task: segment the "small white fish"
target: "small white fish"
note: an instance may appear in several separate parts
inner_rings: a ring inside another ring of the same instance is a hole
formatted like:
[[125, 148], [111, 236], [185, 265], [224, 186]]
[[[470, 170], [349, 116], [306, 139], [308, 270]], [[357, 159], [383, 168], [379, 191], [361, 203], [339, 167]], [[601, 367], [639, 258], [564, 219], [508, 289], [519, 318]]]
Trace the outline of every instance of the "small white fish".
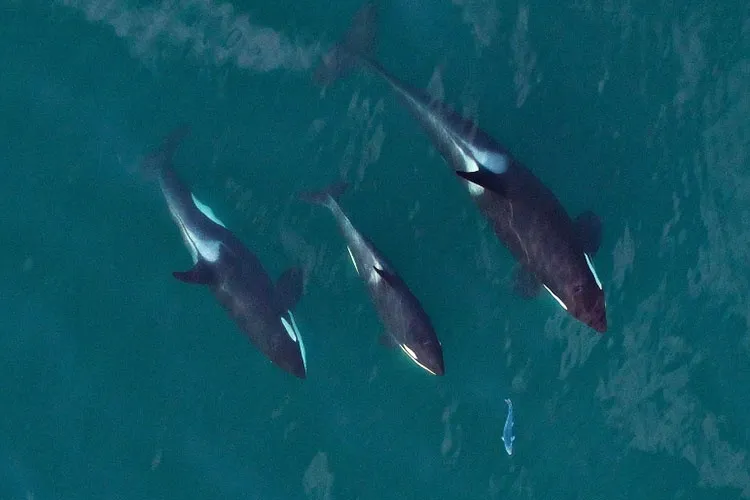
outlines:
[[513, 449], [513, 443], [515, 439], [513, 432], [514, 419], [513, 414], [513, 408], [512, 403], [510, 399], [504, 399], [508, 406], [508, 412], [504, 427], [502, 439], [504, 443], [505, 449], [508, 455], [512, 455]]

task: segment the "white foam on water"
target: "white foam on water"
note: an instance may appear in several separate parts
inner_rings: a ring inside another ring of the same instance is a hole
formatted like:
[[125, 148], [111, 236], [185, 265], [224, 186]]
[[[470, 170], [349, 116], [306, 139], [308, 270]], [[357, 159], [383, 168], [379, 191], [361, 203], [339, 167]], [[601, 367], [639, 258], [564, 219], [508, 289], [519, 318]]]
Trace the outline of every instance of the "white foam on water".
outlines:
[[528, 4], [520, 4], [515, 25], [511, 38], [510, 43], [512, 51], [514, 71], [514, 85], [516, 93], [516, 105], [518, 108], [522, 107], [529, 95], [533, 87], [541, 77], [537, 69], [537, 54], [533, 49], [529, 39], [529, 19], [530, 17]]
[[303, 44], [272, 28], [252, 23], [248, 15], [236, 11], [232, 4], [205, 0], [191, 0], [163, 1], [147, 7], [134, 7], [130, 2], [119, 0], [59, 0], [58, 4], [80, 11], [89, 22], [110, 25], [117, 36], [126, 41], [133, 55], [139, 59], [152, 63], [159, 57], [182, 54], [187, 50], [198, 62], [207, 66], [221, 66], [231, 64], [239, 68], [259, 72], [266, 72], [278, 69], [304, 71], [311, 67], [320, 53], [319, 44]]
[[495, 2], [491, 0], [452, 0], [452, 3], [462, 8], [462, 19], [464, 23], [470, 25], [475, 39], [476, 44], [479, 49], [487, 47], [491, 44], [497, 33], [500, 17], [500, 12]]

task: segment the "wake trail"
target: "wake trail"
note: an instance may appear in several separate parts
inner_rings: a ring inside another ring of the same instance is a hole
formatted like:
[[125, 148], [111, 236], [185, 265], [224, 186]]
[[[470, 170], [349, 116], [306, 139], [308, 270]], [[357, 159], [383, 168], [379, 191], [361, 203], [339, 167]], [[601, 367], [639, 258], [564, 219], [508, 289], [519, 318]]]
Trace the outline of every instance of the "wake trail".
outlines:
[[165, 0], [146, 7], [135, 7], [127, 0], [58, 0], [58, 4], [81, 12], [89, 22], [105, 24], [111, 27], [117, 36], [127, 43], [133, 56], [149, 64], [155, 63], [159, 58], [188, 53], [201, 65], [219, 67], [230, 64], [242, 69], [257, 72], [267, 72], [280, 69], [296, 71], [307, 71], [321, 54], [319, 43], [305, 44], [269, 27], [252, 23], [248, 15], [236, 11], [230, 3], [222, 3], [211, 0]]

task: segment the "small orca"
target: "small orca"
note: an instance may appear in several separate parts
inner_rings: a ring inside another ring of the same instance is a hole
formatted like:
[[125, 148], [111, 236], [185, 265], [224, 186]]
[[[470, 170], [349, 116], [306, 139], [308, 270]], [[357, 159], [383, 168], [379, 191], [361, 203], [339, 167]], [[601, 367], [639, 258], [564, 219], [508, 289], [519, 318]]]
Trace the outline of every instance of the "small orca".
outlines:
[[570, 315], [602, 333], [607, 330], [607, 322], [604, 292], [591, 260], [601, 243], [601, 223], [596, 215], [588, 211], [573, 221], [555, 195], [535, 175], [471, 120], [461, 116], [445, 104], [420, 90], [409, 87], [386, 71], [374, 58], [377, 10], [374, 3], [370, 2], [361, 7], [344, 39], [324, 55], [313, 76], [318, 85], [328, 85], [361, 64], [383, 79], [422, 127], [450, 167], [465, 181], [469, 192], [482, 213], [490, 222], [496, 234], [518, 262], [515, 272], [515, 289], [524, 297], [534, 297], [543, 286]]
[[380, 338], [382, 344], [392, 347], [400, 347], [414, 363], [434, 375], [443, 375], [445, 371], [442, 348], [428, 316], [417, 299], [402, 279], [369, 240], [357, 230], [338, 204], [337, 199], [346, 190], [346, 184], [340, 183], [318, 192], [303, 193], [299, 196], [304, 201], [325, 206], [331, 211], [346, 241], [348, 252], [356, 272], [364, 281], [381, 320], [385, 326], [388, 335]]
[[513, 407], [512, 403], [510, 399], [505, 399], [505, 403], [507, 404], [508, 408], [508, 412], [503, 430], [503, 434], [501, 438], [504, 444], [505, 450], [508, 455], [512, 455], [513, 451], [513, 446], [515, 438], [513, 430], [514, 422]]
[[253, 344], [282, 369], [302, 379], [306, 378], [306, 355], [303, 341], [291, 310], [300, 299], [303, 287], [301, 270], [292, 268], [283, 273], [275, 285], [263, 268], [259, 260], [216, 216], [211, 209], [199, 201], [179, 178], [172, 167], [172, 159], [177, 147], [187, 132], [187, 126], [176, 130], [165, 139], [161, 147], [149, 154], [141, 166], [148, 175], [156, 176], [170, 213], [181, 233], [185, 244], [193, 259], [194, 267], [188, 271], [173, 273], [174, 277], [186, 283], [207, 285], [237, 324], [249, 337]]

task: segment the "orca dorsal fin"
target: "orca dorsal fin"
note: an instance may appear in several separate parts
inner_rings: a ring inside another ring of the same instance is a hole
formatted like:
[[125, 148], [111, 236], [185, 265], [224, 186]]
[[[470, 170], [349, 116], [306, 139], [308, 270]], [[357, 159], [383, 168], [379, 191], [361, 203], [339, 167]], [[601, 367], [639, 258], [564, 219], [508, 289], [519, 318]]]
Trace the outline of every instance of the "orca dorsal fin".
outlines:
[[275, 285], [275, 294], [278, 306], [284, 310], [292, 310], [299, 301], [303, 292], [303, 270], [297, 267], [293, 267], [288, 269], [280, 276]]
[[497, 174], [487, 170], [481, 169], [472, 172], [462, 171], [455, 171], [457, 175], [465, 180], [489, 190], [501, 196], [505, 196], [507, 192], [507, 187], [503, 179], [502, 174]]
[[173, 272], [173, 276], [180, 281], [191, 284], [209, 285], [213, 280], [213, 272], [208, 264], [204, 260], [199, 260], [190, 271], [177, 271]]
[[398, 277], [386, 270], [381, 269], [377, 266], [373, 266], [374, 271], [386, 282], [393, 287], [398, 287], [399, 283]]

